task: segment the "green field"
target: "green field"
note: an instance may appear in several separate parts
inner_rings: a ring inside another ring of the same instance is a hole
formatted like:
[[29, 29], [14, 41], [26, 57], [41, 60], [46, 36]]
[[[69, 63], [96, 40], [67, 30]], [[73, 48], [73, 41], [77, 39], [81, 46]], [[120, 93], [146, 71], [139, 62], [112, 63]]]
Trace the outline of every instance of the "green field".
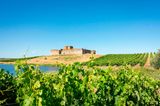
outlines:
[[0, 62], [16, 62], [18, 60], [26, 60], [36, 58], [41, 56], [33, 56], [35, 57], [31, 57], [21, 58], [0, 58]]
[[[138, 54], [111, 54], [103, 56], [99, 58], [95, 59], [94, 60], [95, 65], [102, 66], [114, 66], [129, 65], [134, 66], [139, 64], [140, 66], [144, 66], [144, 65], [146, 62], [149, 55], [149, 53], [142, 53]], [[155, 55], [151, 53], [152, 58], [153, 56]]]

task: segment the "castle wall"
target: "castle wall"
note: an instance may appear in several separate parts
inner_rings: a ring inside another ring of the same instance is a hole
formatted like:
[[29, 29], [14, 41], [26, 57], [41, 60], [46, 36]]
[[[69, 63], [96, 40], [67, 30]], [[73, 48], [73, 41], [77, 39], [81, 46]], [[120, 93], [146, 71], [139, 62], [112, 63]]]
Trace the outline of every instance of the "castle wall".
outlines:
[[61, 51], [59, 50], [51, 50], [52, 55], [60, 55], [61, 53]]
[[97, 51], [93, 50], [92, 49], [91, 54], [96, 54], [96, 52]]
[[64, 46], [63, 50], [68, 50], [73, 49], [73, 46]]
[[83, 49], [83, 54], [96, 54], [96, 51], [95, 50], [91, 50]]
[[52, 55], [62, 55], [60, 54], [64, 55], [75, 54], [96, 54], [96, 51], [94, 50], [81, 49], [73, 48], [73, 46], [65, 46], [64, 49], [56, 50], [58, 49], [51, 50]]
[[83, 49], [83, 54], [91, 54], [91, 50]]
[[68, 50], [62, 50], [61, 53], [62, 55], [73, 54], [82, 54], [82, 52], [83, 54], [82, 49], [70, 49]]

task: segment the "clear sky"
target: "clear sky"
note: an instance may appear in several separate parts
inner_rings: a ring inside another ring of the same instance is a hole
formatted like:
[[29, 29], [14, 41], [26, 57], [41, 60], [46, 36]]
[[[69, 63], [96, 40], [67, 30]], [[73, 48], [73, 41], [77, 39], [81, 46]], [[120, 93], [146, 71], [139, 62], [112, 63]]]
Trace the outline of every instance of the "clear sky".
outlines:
[[5, 57], [23, 57], [24, 53], [28, 56], [43, 55], [49, 55], [51, 49], [58, 49], [63, 48], [64, 45], [72, 45], [78, 48], [84, 48], [97, 50], [97, 53], [101, 54], [118, 53], [130, 53], [149, 52], [153, 52], [160, 48], [160, 0], [0, 0], [0, 58]]

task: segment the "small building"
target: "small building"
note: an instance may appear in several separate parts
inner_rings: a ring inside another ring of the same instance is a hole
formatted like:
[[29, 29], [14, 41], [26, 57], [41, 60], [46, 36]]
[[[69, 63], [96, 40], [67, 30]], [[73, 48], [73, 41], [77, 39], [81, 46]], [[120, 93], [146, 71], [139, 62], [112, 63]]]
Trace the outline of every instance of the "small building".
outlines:
[[79, 55], [77, 54], [96, 54], [96, 51], [94, 50], [89, 50], [81, 48], [75, 48], [72, 46], [64, 46], [64, 48], [59, 50], [55, 49], [51, 50], [52, 55], [64, 55], [75, 54]]

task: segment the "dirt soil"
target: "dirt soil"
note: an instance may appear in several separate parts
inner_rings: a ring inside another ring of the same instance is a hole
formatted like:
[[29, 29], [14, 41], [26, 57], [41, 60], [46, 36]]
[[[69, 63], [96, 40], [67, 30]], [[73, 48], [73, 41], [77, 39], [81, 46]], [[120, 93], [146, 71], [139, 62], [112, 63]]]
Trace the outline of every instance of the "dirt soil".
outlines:
[[149, 54], [146, 62], [144, 66], [145, 67], [150, 67], [151, 66], [150, 63], [150, 54]]
[[68, 64], [73, 64], [75, 62], [85, 62], [89, 61], [91, 57], [97, 58], [103, 56], [101, 55], [93, 54], [95, 55], [89, 54], [84, 54], [82, 55], [62, 55], [48, 56], [44, 56], [28, 60], [27, 62], [30, 64], [61, 64], [59, 63]]

